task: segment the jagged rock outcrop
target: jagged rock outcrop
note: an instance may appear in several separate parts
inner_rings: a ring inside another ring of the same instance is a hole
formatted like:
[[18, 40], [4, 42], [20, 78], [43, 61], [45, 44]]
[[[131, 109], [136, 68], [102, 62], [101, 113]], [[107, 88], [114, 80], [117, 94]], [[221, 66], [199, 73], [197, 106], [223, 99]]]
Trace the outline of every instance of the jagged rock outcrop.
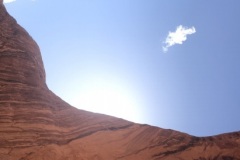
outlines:
[[146, 125], [138, 124], [109, 116], [79, 110], [67, 104], [49, 90], [46, 85], [44, 68], [39, 48], [29, 34], [21, 27], [17, 23], [7, 12], [3, 4], [2, 0], [0, 0], [0, 159], [7, 160], [160, 160], [181, 160], [185, 159], [190, 160], [240, 160], [240, 132], [231, 133], [210, 137], [195, 137], [179, 132]]

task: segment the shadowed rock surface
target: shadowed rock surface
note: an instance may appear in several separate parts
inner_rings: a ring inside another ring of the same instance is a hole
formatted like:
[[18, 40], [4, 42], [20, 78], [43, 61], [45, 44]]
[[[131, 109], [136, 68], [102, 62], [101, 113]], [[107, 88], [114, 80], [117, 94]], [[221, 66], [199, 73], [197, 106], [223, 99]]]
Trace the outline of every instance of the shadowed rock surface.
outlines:
[[3, 5], [2, 0], [0, 0], [0, 159], [7, 160], [185, 160], [240, 160], [240, 132], [229, 133], [210, 137], [196, 137], [183, 133], [151, 126], [138, 124], [109, 116], [79, 110], [69, 105], [54, 94], [47, 87], [45, 81], [45, 73], [41, 57], [40, 51], [38, 46], [28, 33], [21, 27], [17, 23], [7, 12]]

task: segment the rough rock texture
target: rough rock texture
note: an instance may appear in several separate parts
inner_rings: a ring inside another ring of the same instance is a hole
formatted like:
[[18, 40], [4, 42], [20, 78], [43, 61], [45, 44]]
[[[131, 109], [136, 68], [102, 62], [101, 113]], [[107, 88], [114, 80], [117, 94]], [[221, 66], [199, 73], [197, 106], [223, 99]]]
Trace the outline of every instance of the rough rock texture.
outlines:
[[231, 133], [210, 137], [205, 137], [201, 138], [192, 136], [172, 130], [163, 129], [147, 125], [142, 125], [109, 116], [79, 110], [70, 106], [55, 95], [48, 89], [45, 83], [45, 74], [39, 48], [35, 42], [24, 29], [20, 27], [12, 17], [7, 12], [0, 0], [0, 159], [3, 160], [156, 160], [160, 159], [165, 160], [240, 160], [240, 132]]

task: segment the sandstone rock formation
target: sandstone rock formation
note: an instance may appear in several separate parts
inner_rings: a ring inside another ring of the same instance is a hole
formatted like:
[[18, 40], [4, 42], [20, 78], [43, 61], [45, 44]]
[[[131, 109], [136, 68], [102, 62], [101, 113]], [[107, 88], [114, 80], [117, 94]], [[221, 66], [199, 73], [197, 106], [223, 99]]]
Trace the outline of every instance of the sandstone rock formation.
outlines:
[[39, 47], [24, 29], [18, 25], [16, 21], [8, 14], [1, 0], [0, 3], [0, 159], [3, 160], [161, 160], [240, 160], [240, 132], [231, 133], [209, 137], [195, 137], [179, 132], [146, 125], [138, 124], [109, 116], [79, 110], [67, 104], [49, 90], [46, 85], [45, 80], [45, 74], [40, 52]]

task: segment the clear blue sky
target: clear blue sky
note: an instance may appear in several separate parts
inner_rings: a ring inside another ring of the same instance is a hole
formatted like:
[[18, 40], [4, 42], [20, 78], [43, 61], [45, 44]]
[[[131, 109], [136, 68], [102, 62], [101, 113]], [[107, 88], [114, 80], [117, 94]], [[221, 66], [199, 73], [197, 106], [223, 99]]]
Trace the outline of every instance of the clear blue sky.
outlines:
[[[70, 0], [61, 2], [56, 0], [47, 1], [41, 0], [18, 0], [6, 4], [8, 11], [32, 36], [40, 46], [47, 75], [47, 83], [50, 89], [66, 101], [76, 107], [87, 110], [109, 114], [127, 119], [132, 121], [176, 130], [199, 136], [207, 136], [240, 130], [240, 47], [239, 43], [240, 33], [239, 9], [240, 1], [236, 0], [195, 0], [100, 0]], [[175, 32], [180, 25], [193, 29], [197, 32], [187, 35], [187, 40], [169, 47], [167, 52], [163, 52], [164, 42], [170, 32]]]

